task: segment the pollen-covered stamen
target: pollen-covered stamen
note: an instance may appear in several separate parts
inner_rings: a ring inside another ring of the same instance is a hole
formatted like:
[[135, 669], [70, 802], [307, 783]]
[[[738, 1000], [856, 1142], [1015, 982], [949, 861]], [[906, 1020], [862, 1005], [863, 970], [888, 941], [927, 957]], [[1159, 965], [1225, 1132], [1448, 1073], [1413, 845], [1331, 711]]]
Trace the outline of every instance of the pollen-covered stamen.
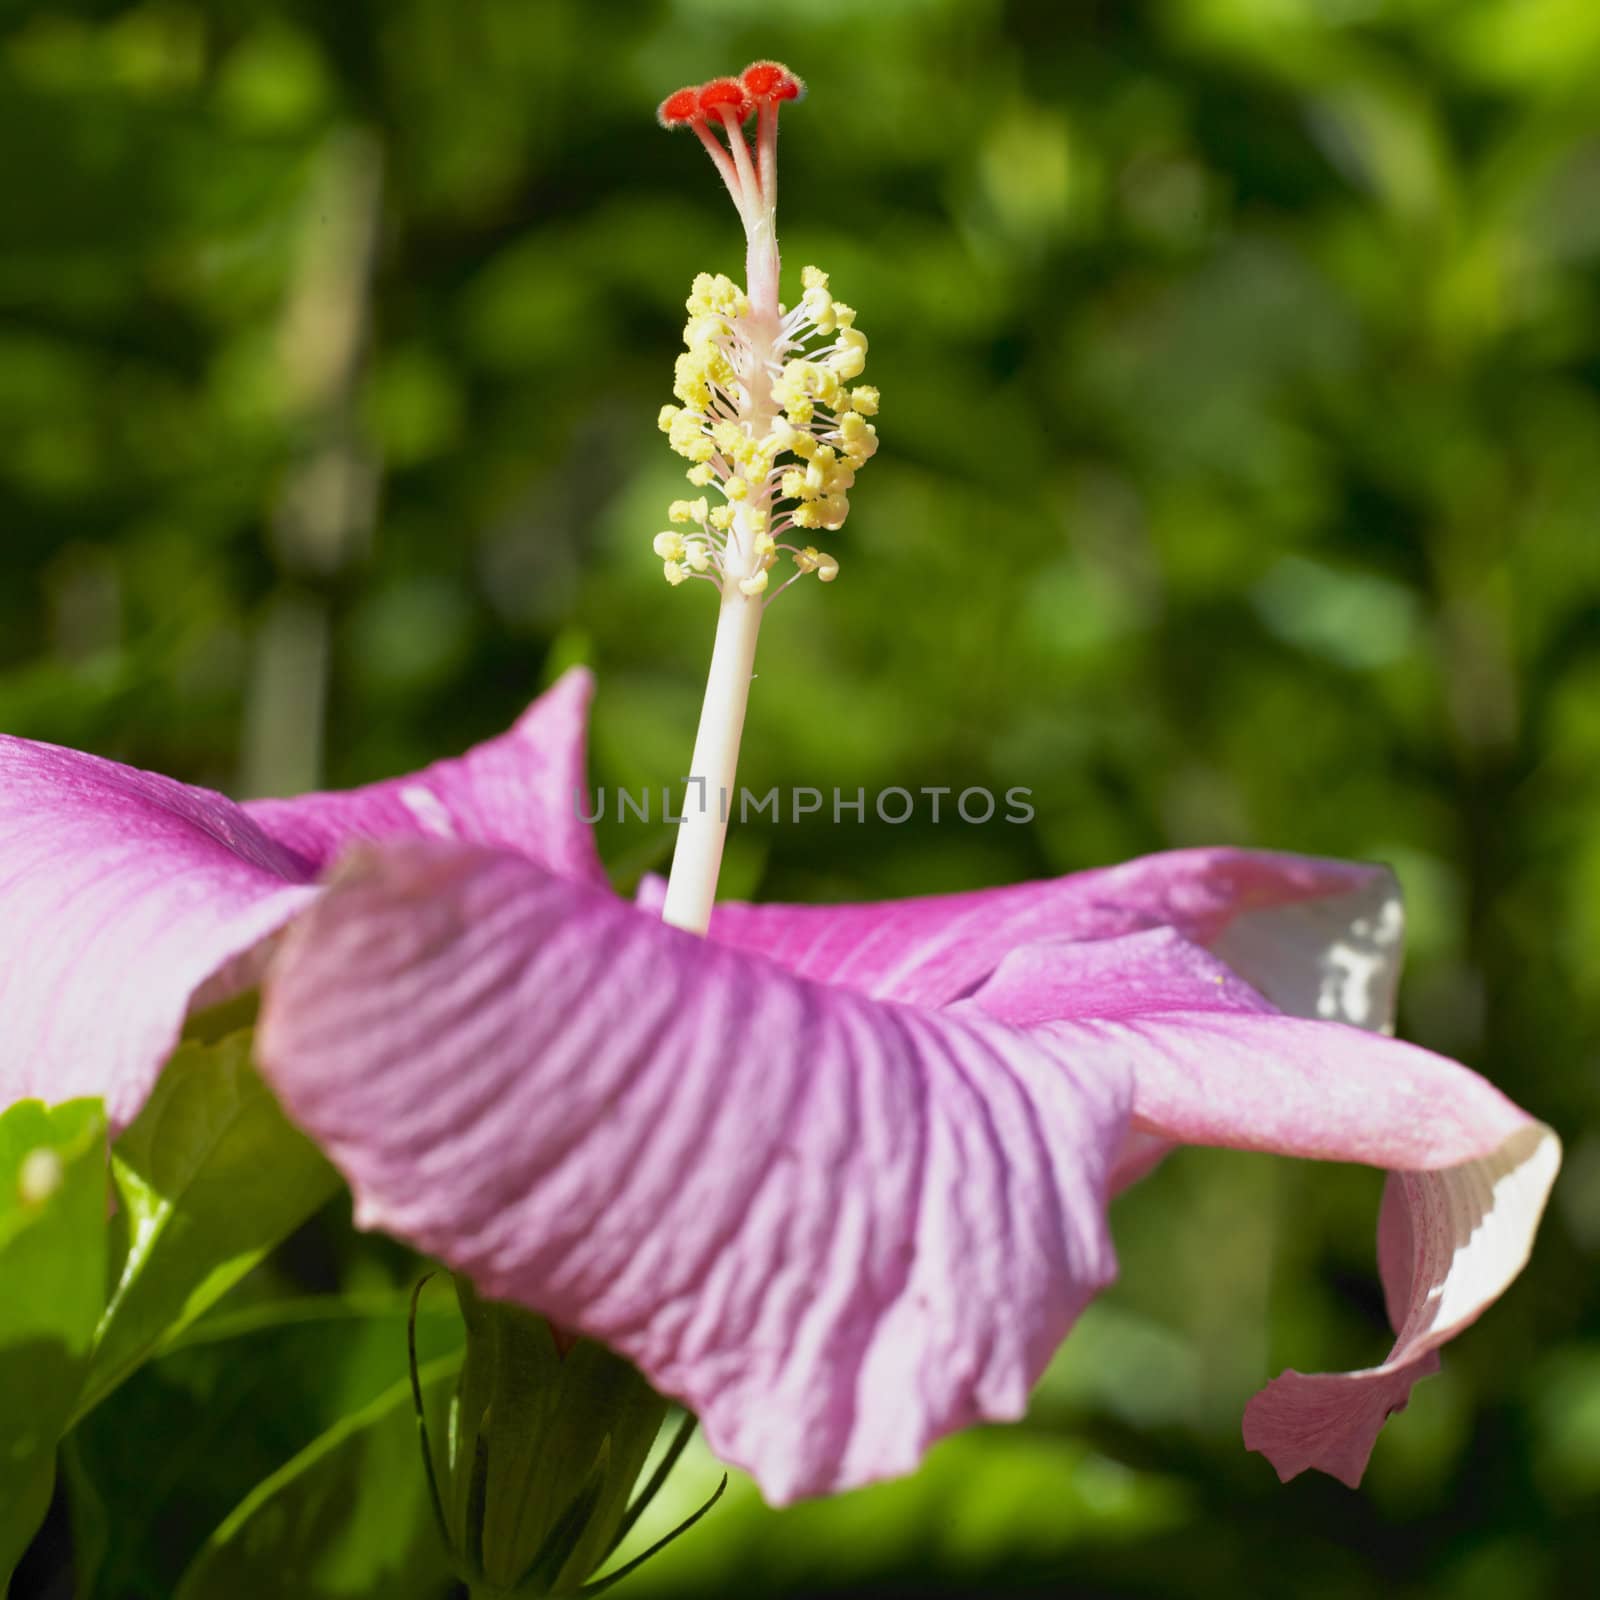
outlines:
[[[699, 275], [686, 302], [685, 352], [678, 358], [675, 391], [682, 404], [663, 407], [659, 421], [674, 450], [690, 462], [689, 481], [722, 497], [673, 502], [668, 520], [696, 524], [702, 563], [692, 565], [672, 534], [658, 536], [656, 551], [672, 584], [691, 574], [713, 576], [728, 592], [774, 600], [796, 577], [814, 573], [824, 583], [837, 576], [838, 561], [807, 546], [777, 545], [776, 539], [793, 531], [838, 530], [846, 521], [855, 474], [876, 451], [877, 389], [847, 384], [862, 371], [867, 345], [852, 308], [832, 297], [827, 273], [807, 266], [800, 303], [778, 321], [776, 336], [741, 289], [724, 275]], [[769, 593], [765, 576], [783, 548], [793, 557], [797, 572]]]

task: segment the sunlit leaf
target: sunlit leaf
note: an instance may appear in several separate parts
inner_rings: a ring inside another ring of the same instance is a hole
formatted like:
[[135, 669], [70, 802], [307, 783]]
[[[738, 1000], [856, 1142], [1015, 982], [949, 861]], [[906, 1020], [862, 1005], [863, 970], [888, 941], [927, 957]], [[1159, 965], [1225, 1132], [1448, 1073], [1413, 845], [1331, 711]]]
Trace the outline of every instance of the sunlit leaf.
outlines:
[[237, 1032], [215, 1043], [188, 1040], [176, 1052], [144, 1110], [113, 1147], [112, 1170], [120, 1202], [114, 1285], [98, 1330], [93, 1366], [78, 1412], [87, 1412], [153, 1352], [165, 1347], [336, 1190], [337, 1176], [313, 1145], [289, 1123], [250, 1064], [250, 1034]]
[[99, 1102], [77, 1101], [52, 1109], [28, 1100], [0, 1115], [0, 1594], [48, 1508], [53, 1484], [55, 1451], [86, 1375], [104, 1280], [106, 1249], [105, 1122]]

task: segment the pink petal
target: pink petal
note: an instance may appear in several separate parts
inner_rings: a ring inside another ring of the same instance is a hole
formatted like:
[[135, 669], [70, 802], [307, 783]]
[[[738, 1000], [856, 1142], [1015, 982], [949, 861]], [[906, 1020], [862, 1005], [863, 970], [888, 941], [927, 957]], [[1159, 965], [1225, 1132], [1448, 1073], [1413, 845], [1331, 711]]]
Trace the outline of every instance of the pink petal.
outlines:
[[[1127, 1063], [1135, 1082], [1133, 1131], [1149, 1140], [1215, 1145], [1386, 1167], [1395, 1172], [1380, 1231], [1381, 1269], [1398, 1341], [1382, 1366], [1347, 1375], [1284, 1374], [1253, 1399], [1244, 1416], [1246, 1445], [1266, 1454], [1285, 1480], [1312, 1465], [1353, 1484], [1358, 1482], [1385, 1417], [1403, 1406], [1413, 1382], [1437, 1369], [1436, 1350], [1491, 1305], [1524, 1266], [1560, 1159], [1559, 1141], [1479, 1076], [1429, 1052], [1348, 1026], [1252, 1011], [1231, 972], [1170, 934], [1148, 934], [1095, 946], [1037, 946], [1017, 952], [976, 996], [973, 1004], [1055, 1042], [1062, 1059], [1080, 1059], [1090, 1047]], [[1059, 1021], [1099, 983], [1105, 1021]], [[1124, 1146], [1112, 1176], [1120, 1184], [1139, 1147]], [[1095, 951], [1107, 969], [1097, 978], [1084, 965], [1084, 951]]]
[[534, 705], [510, 734], [416, 776], [354, 792], [240, 807], [223, 796], [81, 753], [0, 735], [0, 1106], [31, 1095], [57, 1102], [78, 1095], [104, 1096], [114, 1130], [136, 1115], [175, 1045], [191, 1003], [211, 1003], [256, 981], [263, 944], [318, 892], [313, 881], [334, 852], [350, 837], [411, 835], [444, 830], [517, 847], [556, 870], [593, 880], [601, 871], [573, 803], [573, 779], [581, 781], [583, 714], [590, 688], [587, 674], [575, 671]]
[[33, 1095], [54, 1103], [78, 1096], [104, 1096], [114, 1130], [137, 1114], [177, 1038], [192, 996], [218, 969], [256, 946], [312, 897], [311, 867], [223, 797], [74, 751], [0, 736], [0, 1078], [0, 1106]]
[[1080, 1308], [1114, 1272], [1104, 1215], [1108, 1166], [1126, 1121], [1127, 1073], [1114, 1061], [1061, 1065], [1016, 1030], [982, 1017], [933, 1013], [802, 980], [766, 961], [666, 928], [647, 914], [501, 852], [434, 844], [391, 847], [355, 858], [285, 940], [269, 975], [260, 1040], [263, 1064], [292, 1112], [350, 1179], [362, 1225], [387, 1229], [469, 1273], [487, 1293], [520, 1301], [610, 1344], [701, 1415], [714, 1450], [751, 1470], [774, 1503], [909, 1471], [935, 1437], [981, 1418], [1013, 1418]]
[[[944, 1005], [974, 990], [1012, 949], [1043, 939], [1094, 940], [1166, 925], [1215, 950], [1281, 1010], [1383, 1027], [1391, 1019], [1402, 922], [1393, 879], [1386, 869], [1284, 854], [1223, 849], [1177, 851], [1056, 879], [970, 893], [853, 905], [818, 906], [719, 904], [709, 934], [720, 942], [763, 953], [801, 975], [849, 985], [876, 996], [929, 1005]], [[647, 905], [659, 891], [651, 884], [640, 895]]]
[[1313, 1466], [1354, 1487], [1358, 1485], [1384, 1420], [1406, 1404], [1412, 1384], [1438, 1370], [1438, 1348], [1472, 1323], [1511, 1284], [1528, 1260], [1537, 1226], [1560, 1164], [1560, 1143], [1550, 1128], [1526, 1118], [1519, 1127], [1480, 1156], [1441, 1170], [1398, 1174], [1412, 1241], [1409, 1284], [1396, 1343], [1382, 1366], [1355, 1373], [1306, 1375], [1290, 1369], [1270, 1383], [1245, 1407], [1244, 1436], [1247, 1447], [1265, 1454], [1284, 1481]]
[[589, 671], [574, 667], [530, 706], [510, 731], [455, 758], [441, 761], [417, 773], [357, 789], [246, 803], [244, 809], [270, 834], [322, 871], [351, 841], [425, 837], [451, 838], [506, 847], [561, 875], [602, 886], [607, 882], [590, 827], [581, 820], [587, 811], [585, 760], [588, 708], [594, 689]]
[[[818, 906], [719, 904], [709, 933], [721, 942], [759, 951], [807, 976], [850, 985], [875, 995], [933, 1005], [946, 1004], [974, 991], [1014, 949], [1042, 939], [1100, 940], [1166, 925], [1209, 947], [1283, 1012], [1392, 1030], [1403, 933], [1399, 889], [1388, 869], [1292, 855], [1218, 848], [1177, 851], [1050, 880], [973, 893], [853, 905]], [[1114, 1167], [1113, 1190], [1117, 1193], [1155, 1168], [1174, 1145], [1151, 1132], [1130, 1128]], [[647, 878], [638, 895], [642, 905], [659, 911], [665, 882]]]

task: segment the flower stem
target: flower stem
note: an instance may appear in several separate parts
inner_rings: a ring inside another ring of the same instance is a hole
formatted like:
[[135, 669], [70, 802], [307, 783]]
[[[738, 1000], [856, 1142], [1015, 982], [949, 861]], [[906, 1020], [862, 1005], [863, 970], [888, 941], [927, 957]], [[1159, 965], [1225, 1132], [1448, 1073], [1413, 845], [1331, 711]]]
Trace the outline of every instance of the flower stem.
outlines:
[[665, 922], [702, 935], [708, 927], [718, 880], [763, 607], [760, 597], [748, 597], [730, 585], [722, 597], [705, 695], [691, 763], [690, 786], [685, 799], [662, 916]]

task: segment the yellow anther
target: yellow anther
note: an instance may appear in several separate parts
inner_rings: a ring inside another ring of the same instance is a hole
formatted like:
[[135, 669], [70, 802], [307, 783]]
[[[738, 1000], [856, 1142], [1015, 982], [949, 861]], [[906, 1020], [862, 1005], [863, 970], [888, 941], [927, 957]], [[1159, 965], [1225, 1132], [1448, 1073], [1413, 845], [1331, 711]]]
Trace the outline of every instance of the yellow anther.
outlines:
[[696, 573], [702, 573], [708, 570], [711, 564], [711, 556], [706, 546], [699, 542], [692, 542], [687, 547], [686, 561], [689, 567]]
[[703, 356], [686, 350], [675, 358], [675, 375], [674, 392], [689, 406], [703, 410], [710, 402], [710, 396], [705, 387], [705, 361]]
[[799, 498], [805, 493], [807, 473], [798, 469], [790, 469], [783, 472], [780, 484], [781, 494], [786, 498]]
[[862, 386], [851, 390], [850, 397], [853, 408], [865, 416], [872, 416], [878, 414], [880, 399], [879, 390], [872, 386]]
[[712, 436], [719, 448], [725, 451], [735, 450], [746, 442], [746, 433], [737, 423], [725, 420], [717, 423], [712, 430]]
[[821, 554], [816, 547], [808, 546], [793, 555], [794, 563], [802, 573], [810, 573], [816, 571], [821, 559]]
[[856, 467], [862, 465], [876, 453], [879, 443], [875, 428], [869, 425], [862, 436], [847, 446], [847, 456]]
[[846, 380], [859, 376], [864, 369], [868, 343], [864, 334], [853, 328], [845, 328], [839, 332], [839, 343], [841, 348], [828, 358], [828, 366], [838, 379]]
[[708, 519], [710, 526], [724, 532], [732, 526], [734, 514], [733, 507], [726, 503], [712, 508], [709, 512]]
[[842, 302], [834, 301], [831, 306], [832, 318], [839, 329], [852, 329], [856, 316], [856, 310]]
[[768, 515], [765, 509], [757, 507], [752, 507], [747, 509], [745, 521], [747, 529], [752, 533], [758, 535], [764, 533], [768, 526]]
[[689, 468], [685, 474], [690, 483], [698, 487], [708, 487], [714, 482], [715, 474], [712, 468], [707, 464], [702, 463]]
[[675, 587], [686, 581], [688, 574], [682, 565], [676, 560], [666, 560], [663, 565], [663, 574], [667, 582]]
[[674, 423], [680, 414], [680, 408], [672, 403], [661, 406], [658, 416], [658, 426], [662, 432], [671, 432]]
[[729, 501], [744, 501], [749, 495], [749, 486], [744, 478], [735, 475], [728, 478], [723, 485], [723, 491]]
[[838, 576], [839, 566], [837, 561], [833, 556], [823, 553], [819, 553], [816, 570], [819, 581], [826, 583], [831, 582]]
[[802, 286], [807, 290], [828, 288], [829, 275], [814, 265], [808, 265], [802, 270]]
[[707, 517], [708, 503], [704, 496], [694, 500], [676, 500], [670, 503], [668, 510], [669, 520], [675, 523], [703, 523]]
[[685, 551], [685, 542], [680, 534], [666, 529], [655, 536], [652, 547], [656, 555], [666, 561], [673, 562], [681, 560]]
[[758, 533], [753, 542], [753, 547], [756, 555], [763, 557], [773, 552], [776, 547], [775, 541], [769, 533]]
[[761, 570], [753, 575], [740, 580], [738, 587], [742, 593], [748, 597], [753, 597], [759, 595], [767, 588], [769, 579], [766, 570]]
[[730, 332], [726, 319], [713, 313], [693, 317], [686, 323], [683, 333], [683, 341], [690, 351], [709, 355], [717, 340], [728, 336]]
[[833, 303], [826, 289], [819, 287], [806, 290], [802, 298], [805, 314], [818, 330], [825, 334], [833, 331], [836, 324]]

